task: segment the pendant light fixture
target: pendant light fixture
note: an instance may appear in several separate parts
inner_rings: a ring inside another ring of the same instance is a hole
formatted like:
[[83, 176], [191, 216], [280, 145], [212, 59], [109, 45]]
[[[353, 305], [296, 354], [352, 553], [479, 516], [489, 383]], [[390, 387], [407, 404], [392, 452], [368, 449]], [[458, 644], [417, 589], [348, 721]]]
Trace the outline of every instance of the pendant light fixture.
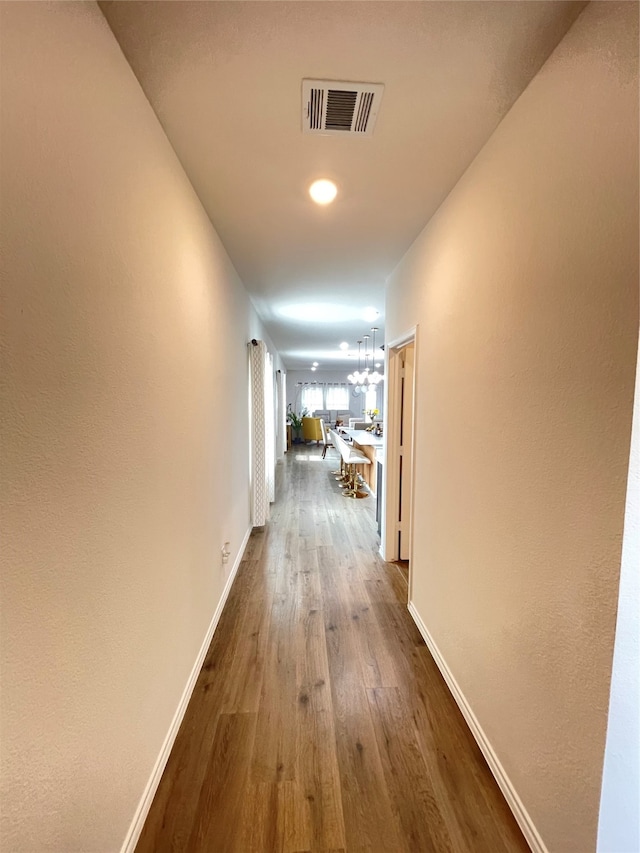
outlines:
[[[376, 385], [383, 380], [383, 375], [379, 373], [374, 369], [369, 375], [369, 384]], [[372, 331], [373, 335], [372, 358], [372, 366], [374, 365], [375, 359], [375, 341], [376, 333], [379, 329], [377, 327], [373, 327], [371, 331]]]
[[358, 389], [362, 383], [361, 378], [363, 375], [361, 372], [361, 350], [362, 340], [357, 341], [358, 347], [358, 370], [348, 375], [348, 381], [356, 386], [356, 389]]
[[[364, 335], [363, 338], [365, 344], [364, 359], [364, 370], [361, 370], [361, 350], [362, 340], [358, 341], [358, 370], [348, 375], [348, 381], [355, 385], [354, 393], [359, 394], [362, 389], [376, 386], [384, 377], [375, 370], [370, 371], [368, 362], [369, 356], [368, 345], [369, 335]], [[372, 359], [372, 364], [375, 359], [375, 334], [378, 330], [377, 327], [371, 329], [373, 336], [373, 343], [371, 355]]]

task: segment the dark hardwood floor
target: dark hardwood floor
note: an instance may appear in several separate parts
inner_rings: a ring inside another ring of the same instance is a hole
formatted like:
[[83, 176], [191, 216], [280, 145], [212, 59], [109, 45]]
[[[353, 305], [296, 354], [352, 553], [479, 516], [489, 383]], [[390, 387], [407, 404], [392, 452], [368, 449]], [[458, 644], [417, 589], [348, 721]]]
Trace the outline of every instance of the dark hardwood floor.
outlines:
[[406, 608], [407, 586], [401, 571], [379, 558], [373, 499], [345, 499], [330, 472], [337, 466], [335, 452], [322, 461], [320, 447], [295, 445], [278, 467], [276, 500], [268, 526], [252, 534], [137, 848], [138, 853], [186, 852], [195, 853], [300, 853], [313, 852], [427, 853], [445, 851], [500, 853], [529, 849]]

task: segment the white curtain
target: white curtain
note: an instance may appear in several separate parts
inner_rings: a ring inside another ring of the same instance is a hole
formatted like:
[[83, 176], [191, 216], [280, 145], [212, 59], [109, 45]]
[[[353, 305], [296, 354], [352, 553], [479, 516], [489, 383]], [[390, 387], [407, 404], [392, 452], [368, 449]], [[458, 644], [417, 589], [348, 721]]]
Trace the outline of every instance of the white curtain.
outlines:
[[298, 383], [299, 390], [296, 396], [296, 405], [299, 394], [301, 410], [306, 408], [312, 414], [316, 409], [345, 410], [349, 408], [350, 393], [351, 389], [346, 383], [327, 383], [315, 382], [302, 382]]
[[265, 423], [266, 487], [269, 504], [275, 500], [275, 380], [272, 355], [267, 351], [265, 355], [264, 373], [265, 395]]
[[317, 409], [324, 409], [324, 401], [323, 388], [316, 386], [308, 386], [303, 388], [301, 396], [301, 404], [302, 410], [307, 410], [307, 412], [311, 414]]
[[378, 386], [368, 387], [365, 393], [365, 399], [364, 408], [367, 410], [380, 409], [380, 406], [378, 406]]
[[350, 408], [349, 402], [350, 392], [349, 388], [344, 386], [330, 386], [326, 388], [326, 404], [325, 408], [332, 410], [346, 410]]
[[275, 499], [275, 446], [274, 379], [272, 359], [263, 341], [253, 341], [249, 343], [250, 361], [251, 395], [251, 424], [252, 522], [253, 526], [263, 526], [269, 518], [269, 504]]
[[276, 375], [276, 459], [283, 457], [287, 449], [286, 393], [286, 374], [279, 370]]

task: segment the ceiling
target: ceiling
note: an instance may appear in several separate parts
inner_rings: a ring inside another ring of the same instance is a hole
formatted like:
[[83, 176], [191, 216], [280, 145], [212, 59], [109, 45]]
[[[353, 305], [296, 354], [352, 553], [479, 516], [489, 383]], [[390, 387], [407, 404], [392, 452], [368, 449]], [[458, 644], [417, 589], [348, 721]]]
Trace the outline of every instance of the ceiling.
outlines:
[[[421, 2], [270, 0], [220, 2], [103, 0], [101, 8], [233, 262], [288, 369], [306, 369], [316, 360], [320, 370], [354, 367], [337, 346], [344, 340], [357, 352], [356, 342], [375, 325], [384, 332], [384, 281], [586, 4], [579, 2], [528, 2], [524, 0]], [[302, 82], [304, 78], [383, 83], [385, 88], [373, 136], [313, 136], [302, 132]], [[334, 203], [320, 208], [309, 199], [308, 186], [317, 177], [333, 178], [339, 189]], [[381, 312], [375, 323], [362, 318], [367, 306]]]

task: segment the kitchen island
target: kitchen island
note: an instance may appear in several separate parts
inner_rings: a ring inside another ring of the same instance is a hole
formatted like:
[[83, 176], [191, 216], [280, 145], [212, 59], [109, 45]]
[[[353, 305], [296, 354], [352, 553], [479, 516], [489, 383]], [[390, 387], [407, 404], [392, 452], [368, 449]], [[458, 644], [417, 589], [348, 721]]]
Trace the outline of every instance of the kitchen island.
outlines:
[[375, 495], [377, 491], [377, 466], [376, 462], [380, 459], [382, 449], [384, 445], [384, 440], [382, 436], [376, 436], [372, 431], [352, 429], [343, 427], [340, 431], [351, 439], [354, 447], [362, 452], [370, 461], [371, 465], [364, 465], [363, 478], [369, 489]]

